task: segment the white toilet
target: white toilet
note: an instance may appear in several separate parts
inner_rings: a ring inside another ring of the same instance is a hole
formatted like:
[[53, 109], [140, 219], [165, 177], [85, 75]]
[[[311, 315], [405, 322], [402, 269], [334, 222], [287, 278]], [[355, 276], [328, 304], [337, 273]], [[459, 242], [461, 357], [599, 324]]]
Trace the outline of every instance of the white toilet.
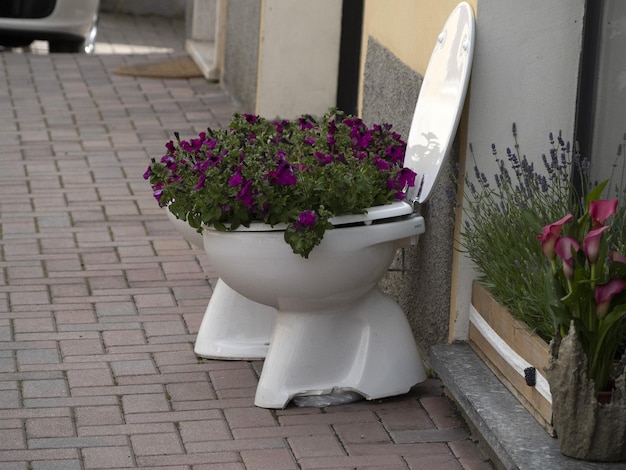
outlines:
[[277, 309], [276, 322], [255, 397], [255, 405], [267, 408], [284, 408], [293, 397], [324, 395], [342, 391], [355, 392], [368, 400], [406, 393], [426, 377], [409, 323], [397, 303], [378, 289], [378, 283], [390, 265], [398, 248], [415, 241], [425, 229], [424, 218], [414, 212], [414, 202], [423, 203], [428, 198], [453, 141], [463, 107], [472, 62], [474, 35], [474, 19], [471, 7], [463, 2], [453, 11], [440, 34], [424, 78], [409, 134], [404, 164], [417, 172], [420, 192], [409, 196], [409, 200], [371, 208], [363, 215], [348, 215], [332, 218], [334, 229], [325, 233], [322, 243], [313, 249], [308, 259], [295, 255], [284, 241], [282, 231], [259, 223], [227, 233], [208, 228], [204, 232], [204, 246], [212, 267], [229, 286], [252, 300]]
[[[276, 312], [274, 308], [250, 300], [231, 289], [220, 277], [214, 286], [198, 332], [194, 347], [194, 351], [198, 356], [211, 359], [234, 360], [255, 360], [265, 358], [268, 350], [270, 338], [274, 327]], [[176, 229], [189, 243], [201, 249], [203, 245], [203, 236], [185, 221], [176, 218], [167, 208], [166, 213]]]

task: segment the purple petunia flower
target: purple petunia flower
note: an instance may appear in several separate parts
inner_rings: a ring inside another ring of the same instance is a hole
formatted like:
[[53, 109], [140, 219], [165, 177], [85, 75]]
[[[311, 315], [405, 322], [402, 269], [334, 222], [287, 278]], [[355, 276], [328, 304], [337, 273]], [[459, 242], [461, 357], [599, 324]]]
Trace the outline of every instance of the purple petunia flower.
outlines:
[[198, 179], [198, 183], [195, 185], [193, 187], [194, 190], [199, 190], [203, 188], [205, 184], [206, 179], [206, 175], [203, 173], [201, 173]]
[[153, 192], [153, 196], [157, 201], [160, 205], [161, 198], [163, 194], [163, 183], [160, 182], [152, 186]]
[[242, 203], [248, 207], [251, 207], [253, 204], [252, 183], [249, 181], [245, 183], [236, 196], [236, 200], [240, 200]]
[[404, 146], [396, 145], [392, 145], [386, 148], [385, 154], [389, 159], [392, 163], [398, 163], [402, 162], [404, 158], [405, 148]]
[[315, 225], [318, 216], [312, 211], [310, 210], [305, 210], [300, 213], [298, 217], [298, 223], [305, 227], [311, 227]]
[[415, 185], [416, 173], [408, 167], [403, 167], [400, 171], [397, 176], [398, 188], [412, 187]]
[[243, 114], [244, 117], [249, 124], [254, 124], [259, 118], [259, 116], [250, 114]]
[[322, 166], [332, 163], [333, 159], [333, 156], [328, 154], [324, 154], [323, 152], [315, 151], [315, 156], [319, 162]]
[[275, 171], [270, 172], [270, 176], [272, 184], [277, 184], [283, 186], [295, 185], [297, 180], [296, 176], [293, 172], [291, 166], [288, 162], [283, 161], [278, 167]]
[[150, 178], [152, 171], [150, 165], [144, 173], [143, 176], [144, 180], [148, 180]]
[[388, 169], [390, 165], [389, 163], [378, 156], [375, 156], [374, 161], [376, 165], [380, 170], [384, 170]]
[[228, 185], [232, 187], [241, 185], [243, 181], [243, 179], [240, 173], [234, 173], [229, 180]]
[[315, 138], [311, 137], [306, 137], [303, 142], [306, 144], [313, 146], [316, 143]]

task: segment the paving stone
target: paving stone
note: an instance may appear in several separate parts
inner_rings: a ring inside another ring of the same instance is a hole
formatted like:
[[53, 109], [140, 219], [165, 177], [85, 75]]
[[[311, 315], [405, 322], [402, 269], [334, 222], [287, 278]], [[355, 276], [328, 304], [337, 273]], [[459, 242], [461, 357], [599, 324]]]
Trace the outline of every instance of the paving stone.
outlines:
[[105, 347], [109, 348], [113, 346], [145, 344], [145, 336], [141, 328], [136, 330], [120, 331], [111, 332], [113, 331], [104, 331], [102, 335]]
[[163, 433], [159, 434], [148, 434], [134, 435], [130, 437], [135, 454], [139, 456], [146, 455], [183, 454], [184, 452], [182, 445], [179, 441], [176, 433]]
[[59, 417], [57, 418], [30, 418], [25, 420], [26, 436], [30, 439], [37, 438], [60, 437], [67, 437], [75, 435], [74, 423], [71, 417]]
[[333, 427], [343, 443], [366, 443], [389, 442], [391, 439], [387, 431], [381, 423], [375, 422], [370, 423], [348, 424], [338, 424]]
[[271, 410], [260, 408], [248, 407], [250, 408], [233, 408], [224, 410], [224, 414], [231, 429], [242, 428], [246, 428], [258, 426], [267, 426], [278, 425], [271, 411]]
[[166, 388], [172, 402], [180, 401], [215, 399], [215, 394], [210, 384], [206, 382], [193, 382], [191, 383], [167, 384]]
[[22, 394], [24, 398], [64, 397], [70, 396], [67, 384], [65, 380], [26, 380], [22, 382]]
[[130, 360], [126, 361], [117, 361], [111, 362], [111, 367], [115, 376], [135, 375], [156, 374], [157, 370], [154, 364], [151, 360]]
[[37, 365], [59, 363], [60, 361], [59, 350], [50, 348], [34, 349], [37, 345], [33, 343], [33, 349], [29, 350], [18, 350], [16, 353], [18, 368], [22, 365]]
[[82, 470], [81, 460], [48, 460], [46, 461], [36, 461], [31, 464], [32, 470]]
[[288, 440], [290, 446], [294, 454], [297, 459], [311, 457], [344, 456], [345, 454], [336, 436], [317, 436], [302, 436], [290, 437]]
[[209, 420], [182, 422], [179, 423], [179, 430], [183, 443], [208, 441], [215, 440], [225, 440], [232, 439], [231, 433], [226, 423], [220, 419], [216, 419], [214, 420]]
[[161, 394], [150, 394], [130, 395], [122, 396], [122, 403], [125, 414], [135, 413], [158, 412], [168, 411], [170, 409], [169, 402], [166, 397], [162, 392]]
[[85, 448], [81, 450], [86, 468], [101, 469], [99, 468], [113, 469], [130, 468], [134, 467], [134, 461], [131, 449], [127, 446], [118, 446], [114, 447]]
[[299, 468], [293, 457], [287, 449], [265, 449], [261, 450], [245, 450], [240, 453], [247, 470], [264, 470], [270, 468], [274, 470], [290, 470]]
[[67, 370], [67, 376], [68, 382], [71, 389], [79, 387], [85, 387], [104, 386], [115, 385], [110, 370], [107, 368], [98, 367], [100, 368], [93, 368], [82, 370]]
[[87, 406], [77, 407], [74, 409], [77, 427], [96, 425], [111, 425], [122, 424], [124, 421], [121, 409], [121, 407], [116, 405], [110, 406], [105, 405], [103, 406]]
[[26, 444], [23, 432], [21, 429], [0, 429], [0, 450], [7, 450], [26, 449]]
[[59, 342], [61, 352], [64, 357], [76, 355], [94, 355], [103, 354], [103, 349], [101, 341], [98, 339], [85, 339], [81, 340], [77, 339], [75, 340], [63, 340]]

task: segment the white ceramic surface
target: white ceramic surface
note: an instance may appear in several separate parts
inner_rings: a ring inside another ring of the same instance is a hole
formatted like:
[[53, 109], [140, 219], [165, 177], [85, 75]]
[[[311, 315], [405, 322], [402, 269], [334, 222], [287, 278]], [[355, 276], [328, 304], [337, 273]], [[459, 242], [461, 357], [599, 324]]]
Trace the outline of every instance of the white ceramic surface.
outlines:
[[439, 36], [423, 79], [408, 138], [404, 164], [414, 170], [423, 182], [410, 189], [409, 199], [414, 199], [421, 203], [427, 200], [440, 174], [440, 170], [446, 161], [453, 143], [461, 115], [469, 81], [473, 56], [475, 29], [473, 11], [467, 3], [463, 2], [458, 5], [450, 15]]
[[295, 396], [328, 394], [334, 391], [353, 391], [368, 399], [380, 398], [405, 393], [426, 377], [408, 321], [397, 303], [379, 291], [378, 282], [387, 269], [400, 245], [423, 232], [423, 218], [416, 216], [385, 224], [333, 229], [326, 233], [322, 243], [313, 250], [307, 260], [293, 254], [280, 231], [244, 232], [222, 232], [209, 229], [204, 232], [205, 248], [212, 266], [226, 282], [247, 297], [278, 309], [275, 326], [255, 397], [255, 405], [267, 408], [284, 408]]
[[[199, 329], [193, 351], [199, 356], [213, 359], [252, 360], [265, 358], [268, 348], [275, 321], [276, 313], [273, 308], [252, 301], [239, 294], [224, 283], [222, 279], [218, 279], [214, 287]], [[201, 249], [203, 248], [203, 236], [184, 221], [178, 219], [167, 209], [166, 214], [178, 232], [191, 244]]]

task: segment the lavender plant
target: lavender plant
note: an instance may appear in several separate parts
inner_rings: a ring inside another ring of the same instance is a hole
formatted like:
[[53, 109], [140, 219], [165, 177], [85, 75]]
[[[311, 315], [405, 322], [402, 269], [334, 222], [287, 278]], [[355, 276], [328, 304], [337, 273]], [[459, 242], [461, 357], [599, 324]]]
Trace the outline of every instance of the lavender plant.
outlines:
[[[547, 341], [554, 336], [558, 322], [545, 310], [546, 300], [544, 296], [546, 280], [545, 257], [536, 239], [546, 225], [568, 213], [581, 214], [585, 208], [584, 193], [588, 185], [588, 161], [580, 157], [570, 144], [564, 141], [560, 134], [556, 137], [549, 133], [550, 153], [542, 155], [543, 169], [539, 172], [526, 156], [520, 154], [515, 123], [512, 129], [514, 144], [513, 149], [507, 148], [505, 157], [501, 157], [494, 143], [491, 150], [499, 169], [491, 180], [475, 166], [474, 170], [476, 184], [469, 182], [464, 191], [464, 224], [461, 230], [460, 248], [474, 263], [479, 274], [479, 281], [488, 288], [495, 299]], [[572, 182], [575, 175], [580, 182], [579, 188]], [[475, 161], [473, 149], [470, 145], [470, 152]]]
[[333, 228], [329, 219], [336, 215], [364, 213], [367, 208], [404, 198], [407, 188], [414, 185], [416, 174], [403, 166], [406, 144], [389, 124], [367, 126], [361, 119], [343, 116], [338, 110], [332, 109], [318, 119], [307, 115], [294, 120], [271, 121], [255, 115], [235, 114], [228, 129], [211, 129], [188, 141], [179, 138], [166, 144], [166, 153], [159, 161], [153, 160], [143, 177], [149, 180], [155, 198], [162, 207], [168, 207], [173, 214], [199, 230], [208, 225], [218, 230], [232, 230], [258, 222], [273, 225], [285, 224], [285, 240], [295, 252], [306, 258], [314, 247], [320, 243], [325, 231]]

